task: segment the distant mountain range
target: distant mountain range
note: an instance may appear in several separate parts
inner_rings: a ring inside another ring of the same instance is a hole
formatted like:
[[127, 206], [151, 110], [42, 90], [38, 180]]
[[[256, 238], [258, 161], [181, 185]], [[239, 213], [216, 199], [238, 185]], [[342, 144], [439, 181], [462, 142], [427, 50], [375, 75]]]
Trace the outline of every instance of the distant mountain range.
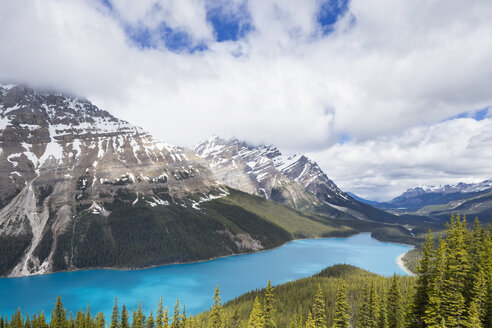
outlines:
[[377, 203], [372, 203], [371, 205], [397, 214], [406, 213], [412, 213], [441, 219], [448, 218], [451, 214], [460, 212], [472, 217], [477, 217], [485, 222], [491, 218], [492, 214], [492, 178], [478, 183], [465, 183], [461, 182], [454, 185], [430, 186], [421, 186], [409, 189], [399, 196], [387, 202]]

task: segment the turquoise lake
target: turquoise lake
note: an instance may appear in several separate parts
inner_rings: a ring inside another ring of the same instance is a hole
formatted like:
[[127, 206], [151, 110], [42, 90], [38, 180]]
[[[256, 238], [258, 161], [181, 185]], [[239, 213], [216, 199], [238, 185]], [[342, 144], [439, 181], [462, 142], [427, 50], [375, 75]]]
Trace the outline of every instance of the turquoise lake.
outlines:
[[397, 265], [396, 257], [412, 248], [408, 246], [381, 242], [371, 238], [369, 234], [361, 234], [346, 238], [335, 238], [296, 240], [275, 249], [258, 253], [226, 257], [204, 262], [163, 266], [140, 270], [93, 270], [55, 273], [46, 275], [17, 278], [0, 278], [0, 314], [10, 315], [20, 307], [24, 313], [36, 313], [42, 310], [49, 316], [57, 296], [61, 295], [63, 302], [69, 311], [75, 312], [86, 307], [89, 301], [93, 315], [102, 310], [108, 320], [116, 296], [120, 305], [126, 304], [130, 311], [141, 301], [145, 310], [156, 309], [158, 300], [162, 296], [165, 304], [172, 312], [177, 296], [186, 307], [187, 313], [194, 314], [207, 309], [211, 306], [215, 286], [219, 284], [222, 300], [227, 301], [253, 289], [264, 287], [269, 279], [275, 285], [310, 276], [333, 264], [344, 263], [354, 265], [382, 275], [407, 274]]

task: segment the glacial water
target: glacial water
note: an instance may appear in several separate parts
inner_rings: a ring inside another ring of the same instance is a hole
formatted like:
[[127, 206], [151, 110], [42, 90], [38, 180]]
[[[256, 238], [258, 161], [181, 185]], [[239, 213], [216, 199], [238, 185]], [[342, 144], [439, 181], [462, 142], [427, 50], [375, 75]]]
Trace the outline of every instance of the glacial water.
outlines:
[[36, 313], [42, 310], [49, 316], [57, 296], [61, 295], [63, 302], [70, 311], [75, 312], [86, 307], [89, 301], [92, 313], [103, 311], [108, 320], [116, 296], [120, 305], [126, 304], [130, 311], [141, 301], [145, 310], [156, 309], [158, 300], [162, 296], [165, 304], [171, 311], [178, 296], [181, 304], [185, 304], [187, 313], [195, 314], [210, 307], [215, 287], [219, 284], [223, 301], [229, 300], [253, 289], [264, 287], [269, 279], [274, 284], [280, 284], [293, 280], [310, 276], [331, 265], [341, 263], [351, 264], [382, 275], [406, 274], [397, 264], [396, 259], [399, 255], [409, 250], [410, 246], [380, 242], [371, 238], [369, 234], [360, 234], [346, 238], [335, 238], [296, 240], [272, 250], [251, 254], [226, 257], [204, 262], [163, 266], [140, 270], [93, 270], [55, 273], [46, 275], [17, 278], [0, 278], [0, 314], [10, 315], [20, 307], [24, 313]]

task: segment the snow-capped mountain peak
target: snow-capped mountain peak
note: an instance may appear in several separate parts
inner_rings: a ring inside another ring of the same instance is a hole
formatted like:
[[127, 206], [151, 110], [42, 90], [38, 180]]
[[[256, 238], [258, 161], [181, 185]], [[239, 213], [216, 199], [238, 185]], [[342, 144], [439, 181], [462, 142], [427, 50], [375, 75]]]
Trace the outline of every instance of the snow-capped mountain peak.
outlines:
[[299, 153], [291, 155], [284, 155], [273, 145], [264, 145], [254, 146], [236, 139], [227, 140], [214, 136], [203, 141], [194, 147], [197, 154], [208, 160], [214, 172], [220, 180], [226, 184], [243, 191], [263, 196], [267, 198], [279, 199], [290, 204], [298, 204], [300, 198], [306, 207], [307, 203], [314, 207], [318, 206], [324, 202], [332, 204], [341, 204], [350, 203], [354, 200], [335, 185], [314, 161]]
[[483, 191], [488, 189], [492, 189], [492, 179], [488, 179], [477, 183], [468, 183], [460, 182], [456, 184], [436, 185], [429, 186], [427, 185], [421, 185], [412, 189], [408, 189], [405, 193], [419, 192], [422, 193], [467, 193], [478, 192]]

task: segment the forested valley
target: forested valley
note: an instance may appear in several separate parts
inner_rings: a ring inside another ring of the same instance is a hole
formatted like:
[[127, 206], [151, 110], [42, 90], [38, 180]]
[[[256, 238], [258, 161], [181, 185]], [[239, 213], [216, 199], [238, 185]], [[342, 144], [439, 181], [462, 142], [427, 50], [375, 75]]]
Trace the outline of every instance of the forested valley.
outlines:
[[437, 328], [450, 327], [483, 328], [492, 327], [492, 224], [484, 228], [477, 219], [470, 227], [465, 217], [451, 216], [445, 235], [437, 239], [430, 231], [422, 247], [422, 251], [415, 276], [401, 276], [383, 277], [349, 265], [340, 264], [327, 268], [314, 276], [273, 287], [269, 281], [265, 289], [252, 291], [222, 305], [218, 286], [210, 310], [193, 316], [186, 313], [186, 308], [178, 300], [172, 312], [162, 306], [162, 298], [155, 311], [145, 313], [141, 304], [130, 313], [124, 304], [120, 307], [116, 299], [111, 317], [105, 318], [103, 313], [91, 314], [90, 307], [74, 314], [68, 313], [59, 297], [48, 321], [44, 311], [35, 315], [23, 314], [20, 309], [10, 317], [0, 315], [0, 328], [207, 328], [331, 328], [346, 327], [369, 328], [397, 328], [402, 327], [419, 328], [430, 327]]

